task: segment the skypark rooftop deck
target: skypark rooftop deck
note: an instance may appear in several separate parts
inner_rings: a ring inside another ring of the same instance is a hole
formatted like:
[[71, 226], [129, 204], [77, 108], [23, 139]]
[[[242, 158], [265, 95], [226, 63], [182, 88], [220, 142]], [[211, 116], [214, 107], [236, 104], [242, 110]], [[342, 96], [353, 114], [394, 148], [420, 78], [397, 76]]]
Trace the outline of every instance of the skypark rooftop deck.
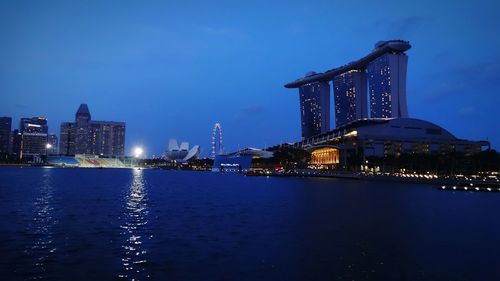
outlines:
[[357, 70], [366, 68], [368, 64], [377, 58], [387, 53], [402, 53], [406, 51], [411, 48], [411, 46], [408, 41], [398, 40], [391, 40], [389, 41], [382, 41], [376, 44], [374, 49], [371, 53], [364, 57], [356, 61], [352, 62], [340, 67], [329, 70], [323, 73], [316, 73], [296, 80], [285, 85], [286, 88], [297, 88], [309, 83], [323, 81], [331, 81], [334, 77], [346, 72], [353, 70]]

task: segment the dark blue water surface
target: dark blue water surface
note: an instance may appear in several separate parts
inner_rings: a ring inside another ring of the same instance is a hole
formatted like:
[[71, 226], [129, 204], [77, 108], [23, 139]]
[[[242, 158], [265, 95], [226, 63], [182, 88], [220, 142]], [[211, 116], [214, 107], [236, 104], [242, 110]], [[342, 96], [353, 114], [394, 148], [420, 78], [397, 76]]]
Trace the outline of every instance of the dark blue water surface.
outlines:
[[111, 169], [61, 169], [0, 167], [0, 280], [142, 280], [146, 279], [165, 280], [500, 280], [500, 194], [441, 191], [432, 186], [333, 179], [247, 177], [240, 175], [153, 170]]

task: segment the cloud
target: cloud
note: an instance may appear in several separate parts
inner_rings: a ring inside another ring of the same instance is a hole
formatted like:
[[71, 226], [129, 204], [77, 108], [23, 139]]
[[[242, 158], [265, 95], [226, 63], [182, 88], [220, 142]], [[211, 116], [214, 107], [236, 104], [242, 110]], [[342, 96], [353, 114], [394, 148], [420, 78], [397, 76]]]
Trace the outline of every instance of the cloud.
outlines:
[[439, 69], [439, 73], [436, 73], [434, 77], [438, 77], [439, 78], [434, 80], [440, 82], [433, 85], [429, 85], [426, 95], [425, 101], [435, 101], [445, 99], [455, 95], [471, 94], [473, 95], [482, 94], [484, 97], [488, 96], [495, 95], [500, 91], [500, 84], [497, 82], [500, 81], [500, 59], [493, 59], [493, 60], [486, 62], [460, 63], [447, 66], [443, 64]]
[[494, 86], [498, 87], [498, 81], [500, 81], [500, 57], [499, 59], [492, 61], [477, 63], [457, 65], [451, 68], [451, 75], [453, 75], [459, 80], [463, 81], [467, 81], [467, 85], [468, 84], [476, 86], [481, 85], [482, 87], [487, 86]]
[[296, 23], [294, 24], [289, 25], [288, 30], [289, 33], [297, 35], [302, 34], [308, 33], [309, 29], [308, 25], [304, 24], [300, 24]]
[[441, 82], [437, 84], [433, 85], [431, 85], [429, 89], [426, 91], [425, 95], [424, 102], [435, 102], [449, 97], [450, 96], [454, 95], [458, 91], [460, 90], [461, 86], [456, 83], [451, 83], [447, 81], [445, 82]]
[[200, 32], [208, 36], [217, 37], [231, 38], [236, 39], [234, 38], [240, 39], [248, 37], [247, 35], [240, 30], [239, 29], [223, 27], [218, 27], [202, 25], [199, 25], [195, 26]]
[[245, 121], [254, 120], [261, 115], [266, 112], [266, 108], [264, 106], [260, 105], [253, 105], [246, 107], [237, 112], [234, 116], [233, 114], [233, 120], [238, 122]]
[[411, 17], [406, 17], [392, 20], [388, 20], [387, 18], [377, 20], [372, 24], [372, 28], [386, 34], [389, 38], [403, 38], [407, 36], [416, 30], [425, 23], [428, 19], [424, 17], [418, 16], [409, 16]]
[[476, 107], [472, 106], [467, 106], [462, 108], [461, 107], [458, 111], [458, 114], [464, 117], [469, 116], [475, 115], [477, 112], [477, 111]]
[[17, 103], [13, 105], [15, 106], [14, 107], [18, 109], [25, 110], [26, 110], [30, 107], [28, 105], [24, 104]]

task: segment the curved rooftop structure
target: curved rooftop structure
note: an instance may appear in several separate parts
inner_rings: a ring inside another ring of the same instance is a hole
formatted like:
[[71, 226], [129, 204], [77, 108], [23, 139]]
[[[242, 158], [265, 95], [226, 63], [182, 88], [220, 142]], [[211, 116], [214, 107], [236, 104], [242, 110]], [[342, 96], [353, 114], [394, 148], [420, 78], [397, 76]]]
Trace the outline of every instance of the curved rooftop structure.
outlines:
[[304, 77], [298, 79], [292, 82], [285, 84], [285, 88], [298, 88], [306, 84], [313, 83], [311, 82], [329, 81], [333, 80], [335, 76], [348, 72], [352, 70], [357, 70], [366, 68], [370, 62], [383, 55], [387, 53], [393, 53], [398, 54], [403, 53], [411, 48], [411, 44], [407, 41], [401, 40], [391, 40], [387, 41], [381, 41], [375, 44], [375, 49], [371, 53], [364, 57], [358, 60], [351, 62], [347, 64], [327, 71], [323, 73], [317, 73], [313, 72], [309, 73]]
[[313, 150], [317, 148], [322, 148], [326, 146], [337, 147], [344, 156], [340, 158], [346, 163], [348, 155], [356, 155], [364, 157], [385, 157], [390, 155], [394, 155], [398, 156], [404, 153], [408, 154], [449, 153], [457, 152], [462, 153], [476, 153], [491, 146], [488, 141], [471, 141], [458, 138], [442, 127], [433, 123], [424, 120], [412, 118], [378, 118], [376, 119], [363, 119], [352, 122], [326, 133], [312, 137], [296, 143], [292, 146], [308, 150]]
[[182, 162], [185, 162], [198, 157], [200, 153], [200, 148], [198, 144], [189, 149], [189, 142], [181, 142], [180, 147], [176, 139], [169, 139], [167, 151], [165, 152], [164, 157], [168, 160], [174, 160]]
[[372, 120], [368, 119], [364, 120], [359, 120], [345, 126], [343, 128], [349, 128], [352, 130], [356, 130], [359, 137], [389, 139], [393, 138], [434, 141], [438, 140], [445, 141], [454, 141], [458, 139], [455, 136], [445, 129], [428, 121], [412, 118], [393, 118], [391, 119], [384, 119]]
[[489, 144], [487, 141], [470, 141], [458, 138], [444, 128], [431, 122], [414, 118], [378, 118], [374, 119], [363, 119], [352, 122], [323, 134], [312, 137], [293, 144], [295, 146], [304, 148], [321, 145], [327, 143], [332, 140], [336, 140], [346, 137], [354, 137], [366, 140], [377, 140], [390, 141], [395, 140], [399, 141], [422, 142], [457, 144], [475, 144], [485, 146]]

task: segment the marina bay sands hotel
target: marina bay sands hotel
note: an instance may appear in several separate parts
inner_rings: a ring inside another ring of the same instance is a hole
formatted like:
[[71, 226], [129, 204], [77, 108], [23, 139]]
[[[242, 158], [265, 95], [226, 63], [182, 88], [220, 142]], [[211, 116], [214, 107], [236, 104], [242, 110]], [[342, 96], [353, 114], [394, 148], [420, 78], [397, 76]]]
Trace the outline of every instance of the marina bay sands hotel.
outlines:
[[286, 88], [299, 88], [302, 132], [302, 138], [305, 139], [330, 131], [330, 81], [332, 81], [335, 110], [335, 127], [339, 128], [354, 121], [369, 118], [408, 118], [406, 95], [406, 79], [408, 56], [404, 53], [412, 47], [408, 41], [396, 40], [382, 41], [376, 44], [374, 50], [366, 56], [360, 59], [322, 73], [310, 72], [303, 77], [285, 85]]
[[[286, 88], [299, 88], [302, 139], [294, 143], [287, 143], [286, 146], [303, 149], [312, 153], [309, 165], [313, 165], [320, 169], [336, 169], [349, 166], [358, 169], [362, 164], [367, 169], [365, 158], [385, 159], [389, 156], [398, 157], [402, 155], [425, 154], [444, 155], [457, 152], [471, 155], [490, 148], [490, 143], [484, 140], [472, 141], [458, 138], [445, 129], [428, 121], [409, 117], [406, 96], [406, 80], [408, 57], [405, 52], [411, 48], [410, 42], [399, 40], [377, 42], [373, 51], [360, 59], [322, 73], [309, 72], [305, 76], [285, 85]], [[215, 158], [214, 167], [220, 169], [237, 166], [243, 170], [249, 169], [252, 157], [259, 157], [255, 152], [240, 151], [238, 156], [247, 155], [239, 158], [228, 155]], [[330, 87], [333, 87], [333, 93], [335, 109], [335, 128], [330, 129]], [[274, 151], [283, 145], [268, 148], [269, 151]]]

